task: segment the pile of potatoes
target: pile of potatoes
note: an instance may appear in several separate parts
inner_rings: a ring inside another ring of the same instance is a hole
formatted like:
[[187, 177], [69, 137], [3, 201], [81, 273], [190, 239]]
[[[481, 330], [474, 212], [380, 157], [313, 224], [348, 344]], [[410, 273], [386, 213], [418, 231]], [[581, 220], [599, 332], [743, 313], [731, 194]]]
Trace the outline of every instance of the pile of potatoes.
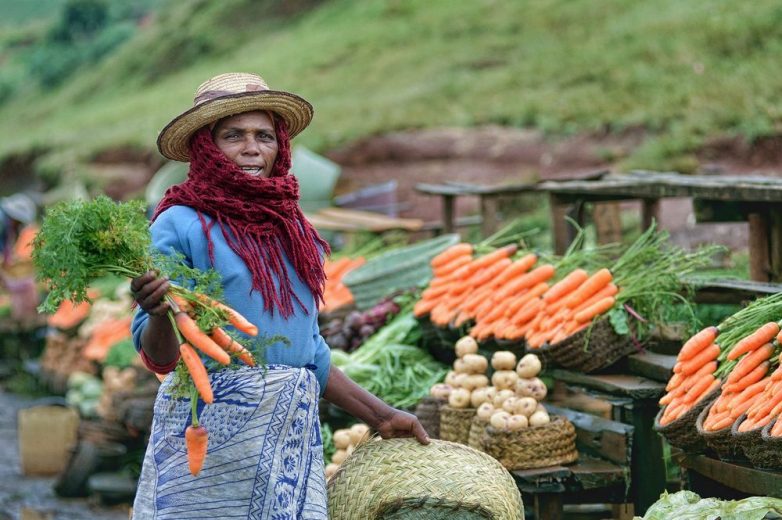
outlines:
[[370, 437], [370, 429], [366, 424], [360, 423], [356, 423], [349, 428], [336, 430], [333, 434], [332, 440], [336, 450], [332, 456], [331, 463], [327, 464], [325, 468], [326, 478], [330, 478], [345, 460], [353, 451], [357, 445]]
[[449, 406], [456, 408], [475, 408], [477, 416], [489, 422], [495, 429], [512, 431], [534, 426], [541, 426], [550, 422], [550, 418], [545, 408], [540, 402], [545, 398], [547, 391], [545, 384], [537, 377], [542, 367], [539, 358], [533, 354], [524, 355], [517, 363], [515, 354], [508, 351], [497, 351], [492, 355], [491, 365], [494, 370], [491, 380], [485, 375], [489, 363], [485, 357], [477, 353], [478, 345], [474, 338], [467, 335], [456, 342], [455, 347], [457, 358], [454, 362], [453, 369], [446, 375], [445, 382], [433, 385], [429, 393], [434, 397], [447, 400]]

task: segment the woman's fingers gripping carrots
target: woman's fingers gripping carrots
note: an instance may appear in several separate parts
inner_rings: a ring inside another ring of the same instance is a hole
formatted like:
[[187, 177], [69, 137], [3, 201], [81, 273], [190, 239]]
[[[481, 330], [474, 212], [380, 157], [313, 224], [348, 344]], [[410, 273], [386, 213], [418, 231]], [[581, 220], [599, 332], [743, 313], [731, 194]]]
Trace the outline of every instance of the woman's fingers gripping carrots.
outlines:
[[190, 425], [186, 428], [185, 435], [187, 455], [189, 468], [192, 475], [196, 476], [201, 470], [206, 456], [208, 444], [208, 431], [202, 426], [196, 426]]
[[702, 330], [693, 336], [684, 344], [677, 357], [677, 361], [687, 361], [691, 359], [701, 351], [713, 343], [719, 332], [719, 328], [711, 326]]
[[753, 351], [765, 344], [770, 343], [780, 331], [779, 325], [773, 321], [765, 324], [748, 336], [740, 340], [729, 352], [727, 358], [730, 360], [734, 360], [745, 353]]
[[185, 312], [180, 312], [175, 315], [175, 321], [178, 329], [191, 345], [197, 348], [205, 354], [221, 364], [226, 365], [230, 364], [230, 356], [202, 331], [201, 331], [196, 323]]
[[205, 366], [198, 355], [192, 347], [186, 343], [180, 344], [180, 353], [196, 388], [203, 401], [208, 404], [212, 404], [214, 399], [211, 386]]

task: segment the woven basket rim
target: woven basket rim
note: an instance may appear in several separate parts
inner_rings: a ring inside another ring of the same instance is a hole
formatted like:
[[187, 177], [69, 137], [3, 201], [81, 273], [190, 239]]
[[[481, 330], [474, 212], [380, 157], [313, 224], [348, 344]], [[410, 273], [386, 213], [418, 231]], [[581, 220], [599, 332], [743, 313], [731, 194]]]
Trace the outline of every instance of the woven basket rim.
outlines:
[[711, 431], [706, 431], [702, 426], [711, 408], [717, 400], [713, 400], [703, 409], [696, 420], [696, 428], [699, 434], [705, 438], [712, 438], [718, 435], [721, 435], [725, 433], [729, 433], [732, 427], [733, 423], [729, 426], [726, 427], [719, 430]]

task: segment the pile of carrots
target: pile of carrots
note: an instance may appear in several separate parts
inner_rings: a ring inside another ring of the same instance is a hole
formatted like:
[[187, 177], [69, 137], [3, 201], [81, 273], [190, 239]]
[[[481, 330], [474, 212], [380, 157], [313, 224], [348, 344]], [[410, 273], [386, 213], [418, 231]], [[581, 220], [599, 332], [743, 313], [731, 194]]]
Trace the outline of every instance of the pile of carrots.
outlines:
[[206, 332], [200, 329], [196, 320], [205, 313], [215, 315], [220, 319], [224, 319], [238, 330], [252, 336], [257, 336], [258, 328], [235, 310], [220, 302], [199, 293], [194, 293], [178, 288], [178, 292], [170, 292], [166, 297], [171, 307], [169, 314], [176, 334], [179, 339], [181, 358], [193, 383], [196, 394], [191, 392], [192, 422], [185, 431], [186, 444], [189, 467], [193, 476], [197, 475], [202, 468], [206, 455], [208, 443], [208, 433], [204, 427], [199, 424], [197, 410], [197, 394], [207, 404], [213, 403], [214, 397], [206, 368], [197, 350], [223, 365], [229, 365], [233, 355], [249, 366], [256, 366], [252, 354], [221, 327], [217, 326]]
[[365, 264], [366, 260], [362, 255], [352, 259], [348, 257], [343, 257], [337, 260], [331, 260], [327, 259], [324, 264], [324, 270], [326, 275], [326, 279], [323, 296], [324, 300], [320, 307], [319, 311], [327, 313], [354, 302], [354, 298], [348, 287], [342, 281], [344, 276], [351, 271]]
[[[548, 283], [556, 275], [557, 267], [551, 263], [538, 264], [538, 256], [532, 253], [521, 254], [514, 245], [499, 248], [483, 256], [473, 257], [473, 246], [464, 242], [450, 247], [431, 261], [434, 277], [413, 310], [417, 318], [427, 314], [435, 325], [459, 327], [467, 323], [474, 322], [469, 334], [480, 341], [490, 338], [513, 340], [526, 339], [529, 347], [536, 348], [547, 342], [557, 342], [588, 326], [593, 319], [611, 309], [616, 302], [614, 297], [620, 289], [612, 283], [613, 277], [608, 269], [600, 269], [590, 276], [583, 268], [574, 269], [553, 286]], [[511, 259], [519, 252], [519, 258]]]

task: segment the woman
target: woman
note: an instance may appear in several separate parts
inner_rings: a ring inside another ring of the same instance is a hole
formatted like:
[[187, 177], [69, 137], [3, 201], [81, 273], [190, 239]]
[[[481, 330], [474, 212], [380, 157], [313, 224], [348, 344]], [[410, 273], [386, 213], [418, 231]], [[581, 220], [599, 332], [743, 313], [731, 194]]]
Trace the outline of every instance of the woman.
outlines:
[[[171, 376], [163, 382], [156, 402], [153, 428], [143, 467], [133, 513], [136, 518], [327, 518], [324, 468], [317, 405], [321, 396], [376, 429], [383, 438], [413, 436], [426, 445], [428, 437], [414, 415], [392, 408], [357, 385], [330, 363], [329, 350], [317, 328], [317, 311], [324, 280], [322, 256], [329, 248], [304, 218], [298, 203], [298, 182], [290, 172], [290, 140], [307, 126], [313, 115], [311, 104], [294, 94], [270, 90], [262, 78], [253, 74], [233, 73], [215, 76], [197, 89], [193, 107], [170, 122], [161, 133], [157, 143], [162, 154], [171, 159], [191, 162], [187, 180], [170, 188], [154, 213], [151, 229], [154, 246], [164, 253], [182, 253], [190, 266], [204, 270], [213, 268], [221, 274], [226, 302], [257, 325], [262, 334], [287, 336], [291, 345], [273, 344], [264, 351], [268, 371], [250, 367], [219, 371], [210, 375], [216, 402], [207, 406], [199, 402], [199, 421], [209, 429], [209, 447], [204, 467], [196, 478], [189, 474], [184, 449], [184, 431], [190, 420], [190, 401], [170, 397]], [[166, 314], [169, 305], [162, 300], [170, 282], [150, 272], [131, 281], [131, 289], [140, 308], [133, 323], [134, 340], [147, 367], [160, 374], [172, 371], [178, 359], [178, 343]]]

